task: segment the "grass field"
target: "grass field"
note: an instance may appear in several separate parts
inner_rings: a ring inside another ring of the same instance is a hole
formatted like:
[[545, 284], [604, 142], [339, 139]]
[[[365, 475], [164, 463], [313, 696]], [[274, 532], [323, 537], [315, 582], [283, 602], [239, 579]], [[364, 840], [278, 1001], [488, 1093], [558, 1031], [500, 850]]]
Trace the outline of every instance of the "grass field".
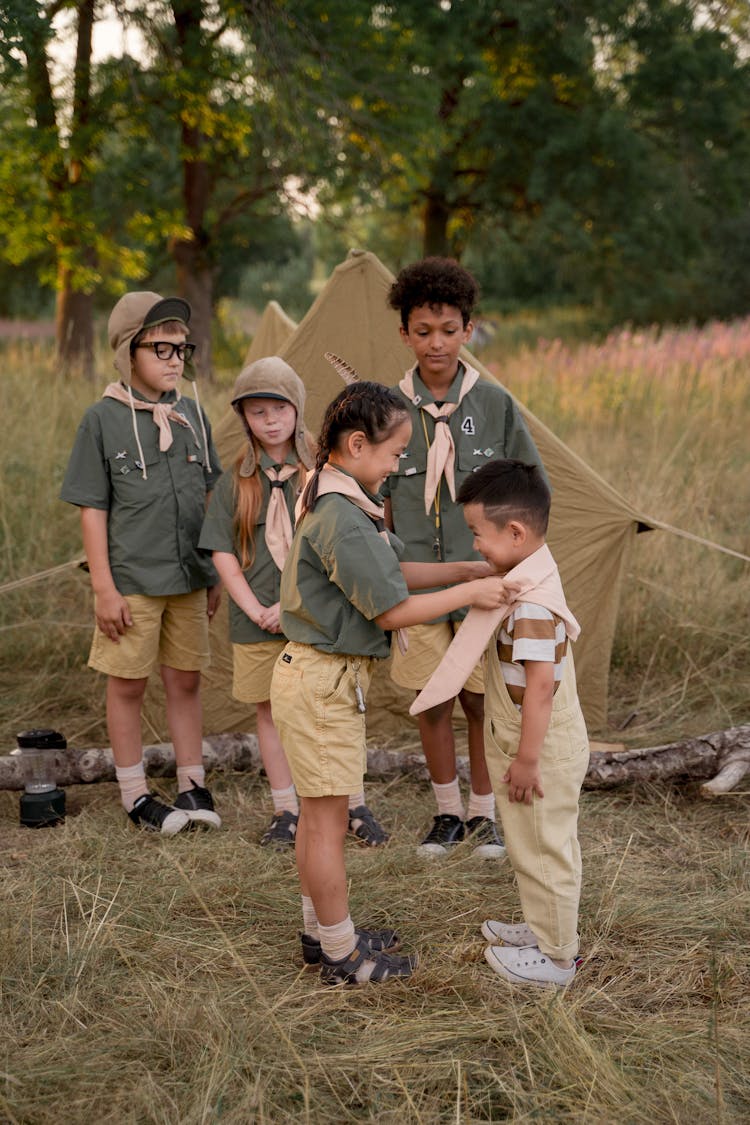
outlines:
[[[17, 828], [17, 794], [0, 793], [0, 1121], [28, 1125], [67, 1122], [161, 1123], [266, 1122], [584, 1122], [598, 1125], [750, 1121], [748, 792], [707, 804], [691, 785], [584, 793], [581, 822], [585, 882], [582, 906], [583, 968], [566, 996], [517, 994], [489, 973], [477, 927], [485, 916], [512, 916], [518, 908], [507, 864], [477, 863], [460, 848], [446, 863], [424, 866], [413, 848], [434, 812], [427, 788], [406, 777], [370, 787], [370, 798], [394, 832], [387, 850], [370, 854], [351, 848], [352, 902], [357, 921], [397, 925], [423, 965], [410, 985], [331, 993], [298, 969], [298, 889], [289, 857], [269, 856], [255, 844], [269, 812], [264, 785], [257, 777], [229, 775], [214, 780], [227, 831], [162, 841], [130, 832], [112, 785], [71, 787], [66, 825], [40, 834]], [[750, 418], [750, 322], [663, 334], [621, 332], [596, 345], [565, 346], [556, 340], [508, 350], [499, 338], [483, 356], [511, 390], [644, 512], [749, 555], [747, 425]], [[749, 564], [662, 532], [639, 535], [627, 575], [613, 661], [609, 735], [643, 745], [747, 722]], [[8, 435], [0, 451], [0, 585], [65, 562], [81, 550], [76, 514], [56, 500], [72, 436], [93, 389], [57, 380], [47, 344], [4, 347], [0, 398]], [[7, 750], [20, 728], [55, 725], [76, 745], [106, 745], [101, 682], [82, 668], [89, 642], [90, 601], [85, 574], [72, 571], [0, 595], [0, 648], [3, 670], [0, 728]], [[213, 418], [224, 411], [226, 381], [206, 396]], [[625, 733], [616, 727], [635, 712]]]
[[[44, 832], [6, 830], [0, 868], [4, 906], [0, 928], [1, 1017], [0, 1024], [0, 1121], [30, 1125], [101, 1122], [188, 1125], [210, 1123], [371, 1122], [383, 1125], [490, 1122], [564, 1122], [609, 1125], [740, 1123], [750, 1120], [750, 1074], [748, 828], [746, 801], [702, 802], [690, 788], [584, 794], [580, 823], [585, 879], [581, 915], [583, 967], [565, 996], [514, 991], [486, 967], [478, 926], [485, 917], [511, 917], [518, 908], [507, 863], [475, 860], [460, 848], [446, 863], [418, 861], [413, 845], [434, 812], [425, 787], [405, 778], [369, 789], [370, 801], [384, 812], [395, 837], [383, 853], [347, 849], [354, 918], [399, 926], [406, 948], [419, 951], [422, 963], [412, 982], [333, 993], [300, 969], [298, 892], [291, 857], [268, 854], [254, 843], [268, 814], [267, 794], [258, 781], [239, 776], [218, 778], [215, 788], [228, 831], [163, 841], [129, 832], [112, 784], [69, 789], [71, 812], [64, 827]], [[2, 823], [16, 818], [16, 796], [0, 793]]]

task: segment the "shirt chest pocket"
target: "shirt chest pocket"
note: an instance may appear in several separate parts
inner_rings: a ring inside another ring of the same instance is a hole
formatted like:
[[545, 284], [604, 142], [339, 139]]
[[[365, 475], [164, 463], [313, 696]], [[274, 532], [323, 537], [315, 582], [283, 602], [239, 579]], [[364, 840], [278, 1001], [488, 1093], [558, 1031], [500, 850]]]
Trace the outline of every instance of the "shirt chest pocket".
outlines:
[[422, 441], [413, 441], [399, 460], [398, 471], [389, 477], [388, 482], [391, 496], [401, 509], [405, 506], [420, 510], [424, 516], [424, 492], [427, 463], [427, 451]]
[[[138, 451], [134, 452], [126, 449], [113, 451], [108, 458], [109, 472], [113, 489], [121, 494], [131, 492], [148, 484], [148, 480], [155, 476], [159, 460], [159, 451], [148, 451], [143, 453], [143, 459]], [[146, 478], [144, 481], [144, 465], [146, 470]]]
[[458, 485], [470, 474], [490, 461], [504, 456], [502, 442], [497, 435], [492, 435], [487, 432], [487, 427], [481, 425], [476, 417], [470, 414], [460, 419], [457, 418], [452, 428], [456, 453], [456, 480]]

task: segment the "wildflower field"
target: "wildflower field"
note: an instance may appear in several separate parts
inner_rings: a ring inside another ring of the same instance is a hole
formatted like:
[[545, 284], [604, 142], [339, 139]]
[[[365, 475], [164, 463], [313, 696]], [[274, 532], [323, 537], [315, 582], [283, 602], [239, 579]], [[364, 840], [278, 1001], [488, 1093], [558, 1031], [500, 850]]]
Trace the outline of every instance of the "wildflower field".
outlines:
[[[111, 784], [70, 787], [66, 825], [36, 834], [17, 826], [17, 794], [0, 792], [0, 1121], [28, 1125], [71, 1123], [360, 1122], [390, 1123], [573, 1122], [594, 1125], [740, 1123], [750, 1119], [748, 787], [709, 803], [689, 784], [584, 793], [581, 820], [584, 878], [581, 924], [583, 965], [567, 994], [522, 993], [505, 986], [485, 965], [478, 926], [485, 917], [519, 918], [508, 864], [475, 859], [460, 846], [446, 862], [424, 864], [413, 849], [435, 811], [428, 787], [407, 776], [368, 786], [368, 798], [394, 834], [384, 851], [348, 850], [355, 920], [397, 926], [422, 963], [412, 982], [379, 989], [326, 990], [299, 966], [297, 885], [291, 859], [256, 846], [269, 812], [265, 781], [236, 773], [212, 782], [226, 829], [162, 841], [131, 831]], [[600, 343], [566, 345], [554, 339], [509, 350], [500, 333], [481, 356], [508, 388], [644, 513], [746, 555], [750, 554], [748, 449], [750, 321], [693, 329], [616, 333]], [[750, 565], [737, 558], [662, 531], [638, 535], [625, 580], [613, 662], [608, 737], [647, 746], [748, 721]], [[7, 427], [0, 454], [0, 587], [66, 562], [80, 552], [78, 520], [57, 497], [74, 430], [86, 405], [101, 389], [57, 379], [47, 342], [1, 344], [0, 403]], [[0, 592], [0, 644], [3, 671], [0, 728], [6, 753], [20, 728], [55, 725], [76, 745], [106, 745], [102, 683], [83, 668], [90, 636], [90, 598], [85, 575], [70, 568], [41, 581]], [[223, 413], [232, 372], [202, 395], [214, 420]]]

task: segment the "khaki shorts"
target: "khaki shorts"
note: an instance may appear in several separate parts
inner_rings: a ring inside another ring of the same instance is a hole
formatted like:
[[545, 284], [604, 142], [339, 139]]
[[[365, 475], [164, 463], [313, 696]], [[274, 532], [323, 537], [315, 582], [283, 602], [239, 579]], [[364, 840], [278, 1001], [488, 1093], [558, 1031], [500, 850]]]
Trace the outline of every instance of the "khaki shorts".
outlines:
[[[394, 682], [403, 687], [418, 691], [424, 687], [439, 664], [461, 623], [450, 621], [410, 626], [408, 630], [408, 650], [405, 656], [394, 642], [392, 650], [391, 676]], [[484, 694], [484, 656], [472, 672], [464, 686], [466, 690], [479, 694]]]
[[142, 595], [125, 595], [134, 622], [119, 639], [119, 644], [112, 641], [96, 627], [92, 643], [88, 663], [91, 668], [112, 676], [129, 679], [147, 678], [158, 664], [184, 671], [201, 671], [208, 667], [210, 660], [206, 589], [201, 589], [187, 594], [158, 597]]
[[255, 704], [269, 700], [273, 668], [286, 643], [284, 639], [276, 641], [264, 641], [256, 643], [233, 644], [233, 674], [232, 697], [240, 702]]
[[373, 658], [321, 653], [311, 646], [289, 642], [274, 667], [271, 688], [272, 716], [282, 742], [298, 795], [306, 797], [341, 796], [361, 792], [366, 765], [365, 715], [357, 709], [355, 686], [357, 672], [362, 693], [366, 695], [371, 677]]

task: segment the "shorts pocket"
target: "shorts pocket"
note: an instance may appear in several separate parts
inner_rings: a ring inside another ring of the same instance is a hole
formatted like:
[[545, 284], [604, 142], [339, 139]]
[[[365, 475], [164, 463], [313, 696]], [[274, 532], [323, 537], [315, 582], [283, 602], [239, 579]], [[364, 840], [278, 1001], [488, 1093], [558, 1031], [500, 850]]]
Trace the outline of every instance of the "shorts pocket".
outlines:
[[332, 665], [327, 675], [321, 678], [321, 699], [323, 703], [329, 704], [350, 695], [353, 706], [356, 706], [355, 689], [355, 678], [353, 670], [348, 662], [336, 663]]

